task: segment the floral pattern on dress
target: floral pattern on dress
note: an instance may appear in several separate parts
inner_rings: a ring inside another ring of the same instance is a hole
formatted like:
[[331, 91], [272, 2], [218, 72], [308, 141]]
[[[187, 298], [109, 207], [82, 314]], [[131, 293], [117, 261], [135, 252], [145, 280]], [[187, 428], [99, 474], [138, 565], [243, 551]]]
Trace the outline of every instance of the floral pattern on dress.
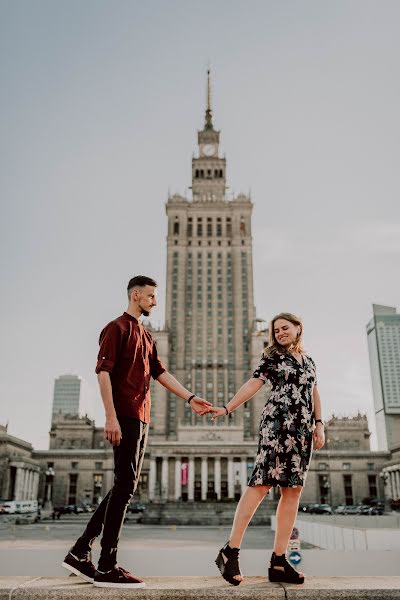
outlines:
[[271, 394], [263, 410], [260, 425], [259, 444], [254, 469], [247, 485], [251, 486], [262, 485], [288, 487], [304, 486], [311, 459], [314, 422], [312, 392], [317, 383], [315, 363], [310, 356], [304, 355], [302, 366], [292, 354], [276, 352], [270, 356], [263, 356], [252, 377], [271, 383]]

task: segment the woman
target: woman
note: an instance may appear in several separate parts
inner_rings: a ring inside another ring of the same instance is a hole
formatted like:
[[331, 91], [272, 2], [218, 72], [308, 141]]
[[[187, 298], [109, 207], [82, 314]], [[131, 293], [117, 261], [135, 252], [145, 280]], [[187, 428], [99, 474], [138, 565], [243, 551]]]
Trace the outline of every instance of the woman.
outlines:
[[269, 343], [257, 368], [250, 379], [244, 384], [228, 404], [217, 409], [212, 419], [228, 415], [255, 395], [266, 381], [270, 382], [272, 390], [261, 417], [258, 451], [253, 472], [237, 507], [229, 540], [217, 555], [216, 563], [223, 577], [231, 584], [238, 586], [243, 579], [239, 565], [239, 551], [246, 528], [259, 505], [272, 487], [281, 486], [281, 495], [276, 514], [276, 531], [273, 551], [268, 574], [269, 580], [275, 582], [304, 583], [304, 574], [296, 571], [286, 560], [287, 547], [297, 514], [299, 501], [310, 463], [313, 442], [316, 449], [322, 448], [325, 442], [320, 399], [317, 386], [315, 363], [311, 357], [305, 354], [302, 341], [303, 328], [301, 320], [293, 314], [281, 313], [272, 320], [269, 331]]

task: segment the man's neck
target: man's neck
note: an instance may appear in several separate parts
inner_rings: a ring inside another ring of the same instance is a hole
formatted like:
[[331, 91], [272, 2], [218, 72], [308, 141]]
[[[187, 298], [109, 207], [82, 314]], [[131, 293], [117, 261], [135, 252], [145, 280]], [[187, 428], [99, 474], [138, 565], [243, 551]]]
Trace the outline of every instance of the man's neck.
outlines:
[[142, 313], [139, 307], [128, 305], [128, 307], [125, 312], [131, 316], [132, 316], [138, 320], [142, 314]]

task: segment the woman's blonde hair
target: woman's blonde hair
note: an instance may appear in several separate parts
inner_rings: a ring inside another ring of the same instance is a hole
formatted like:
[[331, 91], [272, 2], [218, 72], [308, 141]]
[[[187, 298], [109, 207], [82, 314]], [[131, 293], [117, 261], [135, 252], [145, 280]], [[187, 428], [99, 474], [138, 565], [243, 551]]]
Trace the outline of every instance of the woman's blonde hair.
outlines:
[[[270, 356], [275, 353], [292, 352], [304, 353], [303, 340], [303, 324], [301, 319], [295, 315], [291, 313], [282, 312], [275, 316], [271, 321], [269, 328], [269, 343], [264, 352], [265, 356]], [[274, 330], [275, 322], [279, 319], [284, 319], [299, 327], [300, 330], [295, 340], [288, 349], [280, 344], [276, 339]]]

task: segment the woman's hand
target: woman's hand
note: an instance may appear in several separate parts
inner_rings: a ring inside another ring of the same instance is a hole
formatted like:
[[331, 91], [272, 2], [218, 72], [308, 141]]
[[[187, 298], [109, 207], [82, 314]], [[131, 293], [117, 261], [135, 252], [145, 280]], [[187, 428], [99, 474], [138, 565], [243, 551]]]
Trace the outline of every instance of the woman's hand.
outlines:
[[314, 446], [316, 450], [318, 450], [322, 448], [325, 444], [325, 436], [324, 427], [322, 423], [318, 422], [316, 425], [313, 436]]
[[223, 417], [228, 416], [224, 407], [215, 407], [213, 410], [214, 413], [211, 419], [213, 421], [220, 417]]
[[197, 396], [191, 400], [190, 405], [194, 412], [195, 412], [201, 416], [203, 416], [209, 413], [209, 412], [213, 412], [213, 408], [211, 403]]

